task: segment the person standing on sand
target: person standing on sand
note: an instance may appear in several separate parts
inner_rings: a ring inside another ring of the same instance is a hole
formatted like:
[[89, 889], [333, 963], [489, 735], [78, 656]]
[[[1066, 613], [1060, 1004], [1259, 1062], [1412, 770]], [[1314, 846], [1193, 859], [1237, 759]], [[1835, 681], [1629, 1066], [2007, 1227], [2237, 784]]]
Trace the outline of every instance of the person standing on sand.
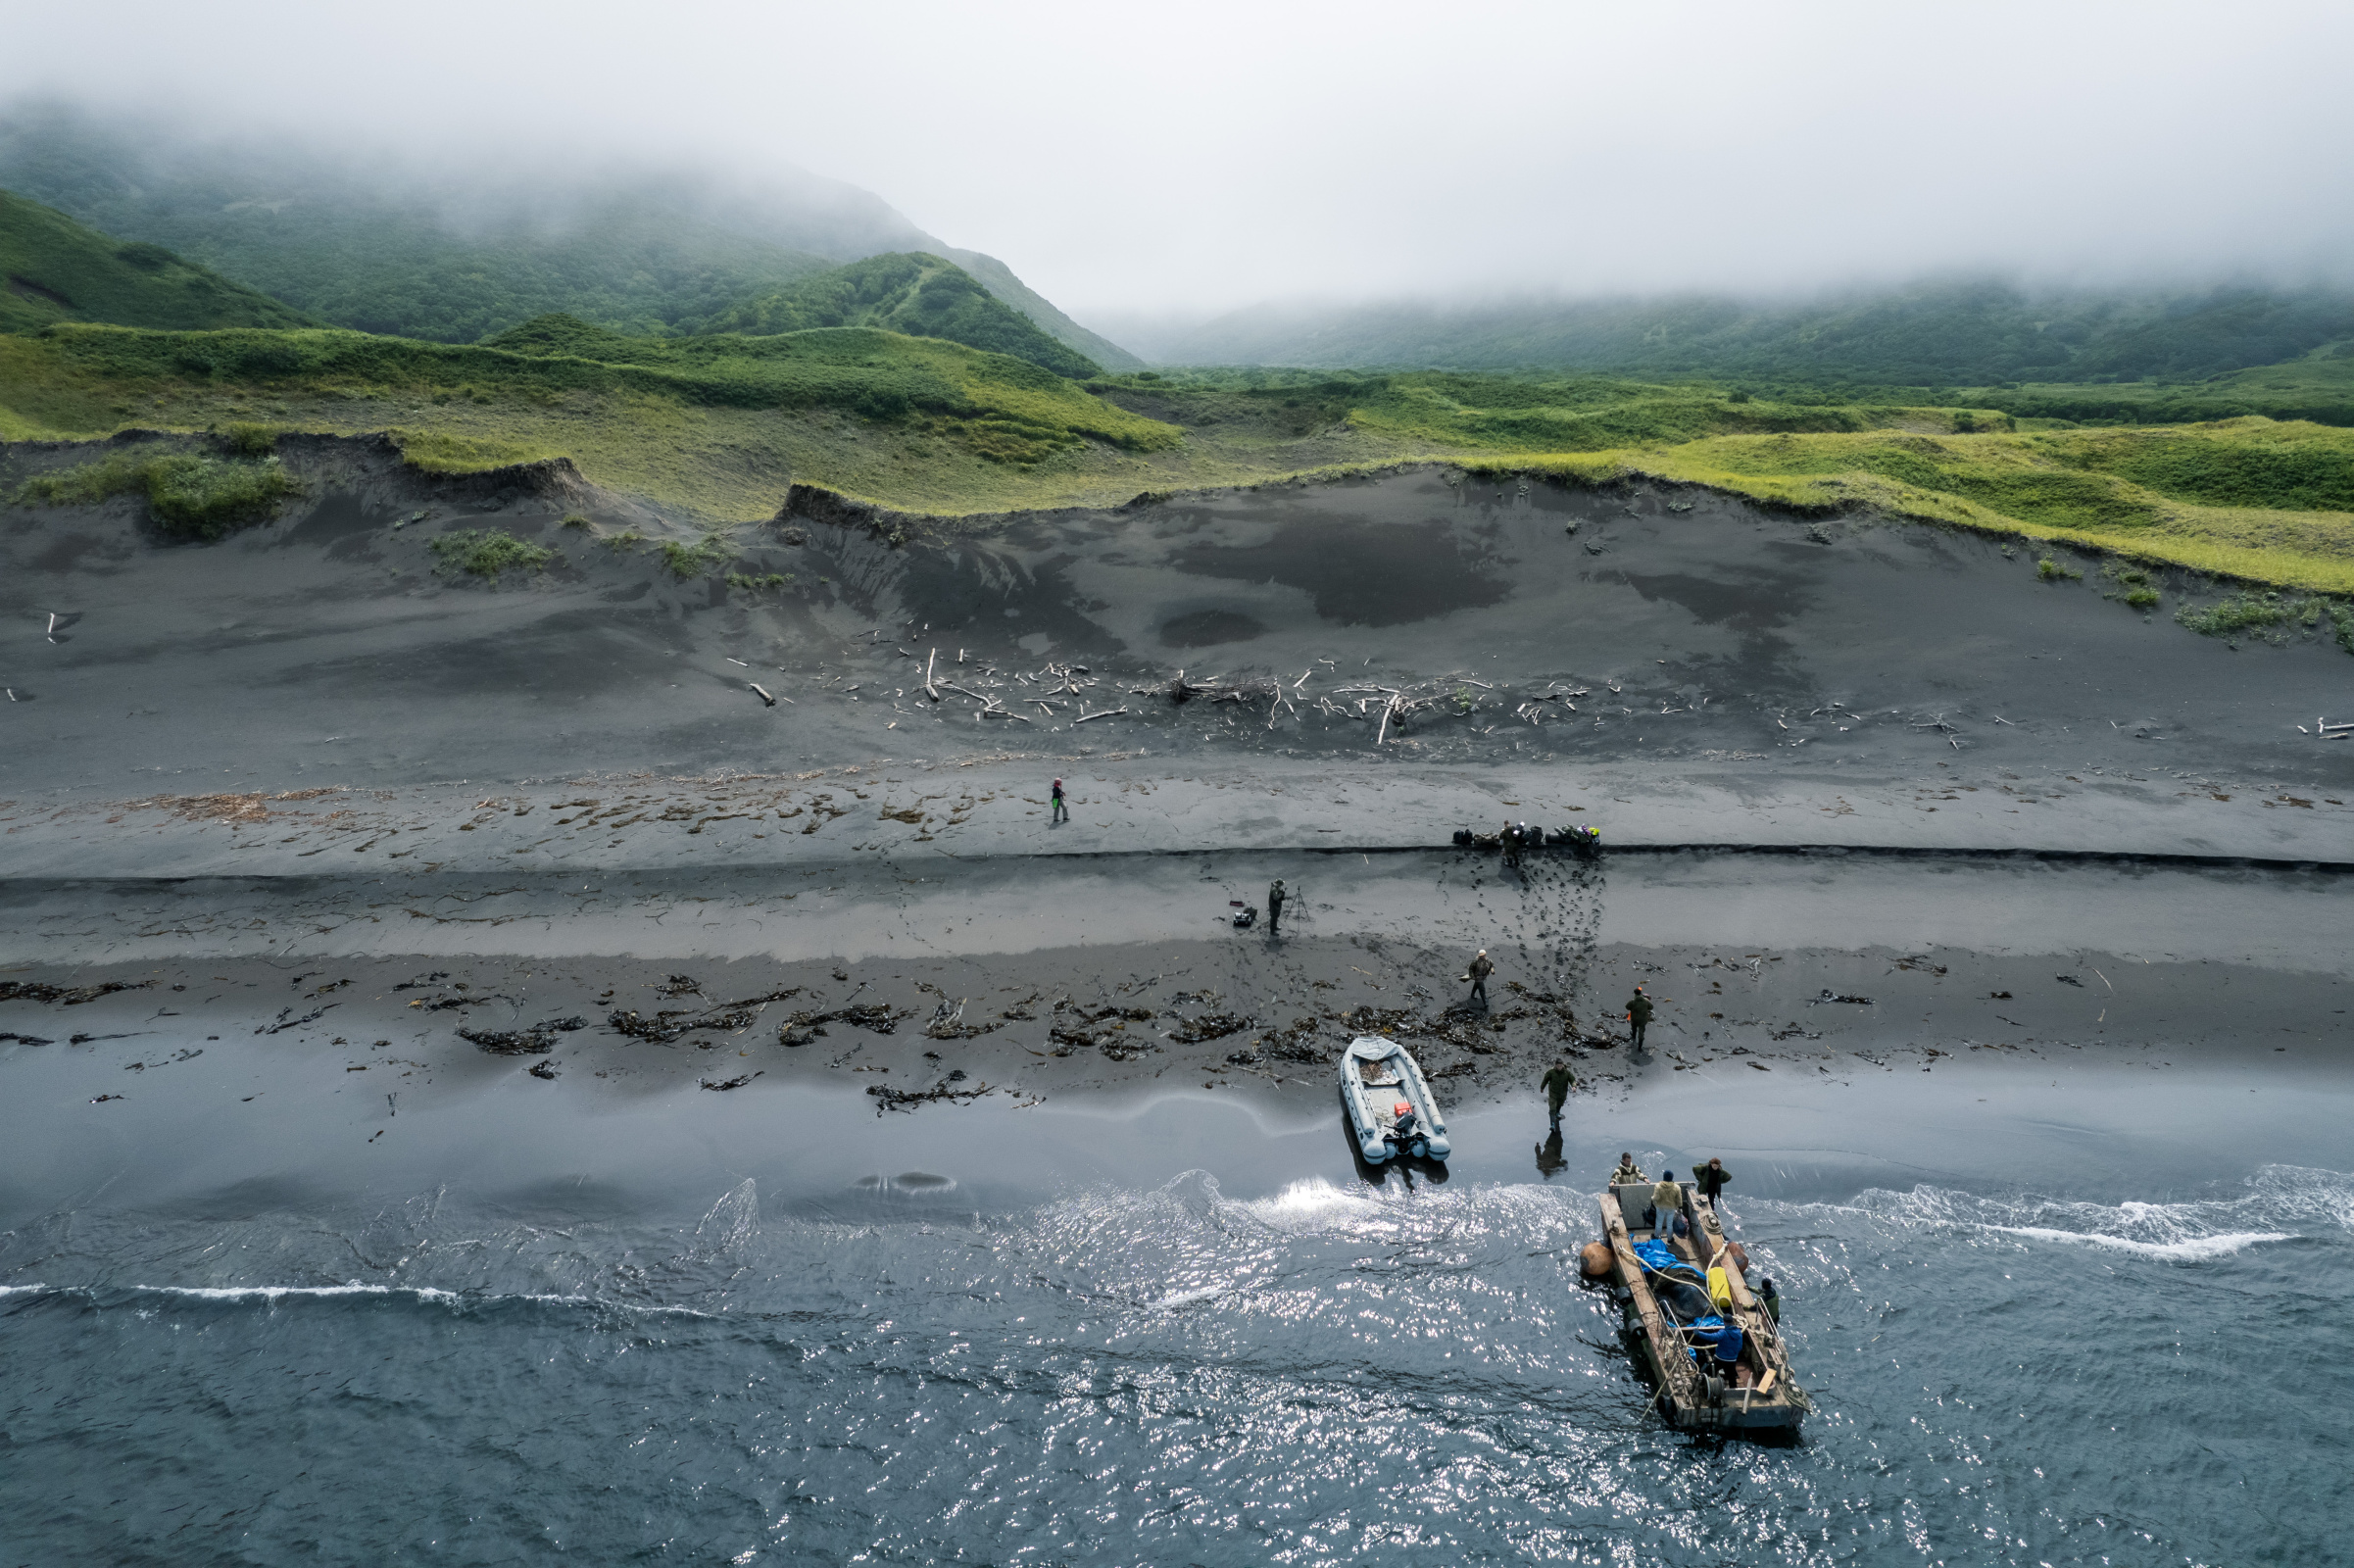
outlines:
[[1051, 800], [1052, 809], [1050, 826], [1068, 819], [1069, 814], [1065, 798], [1063, 780], [1057, 777], [1053, 780], [1051, 792]]
[[1631, 1048], [1639, 1052], [1644, 1049], [1645, 1033], [1653, 1011], [1653, 1005], [1643, 987], [1639, 984], [1628, 1004], [1626, 1016], [1631, 1026]]
[[1271, 939], [1276, 936], [1287, 894], [1284, 881], [1278, 877], [1271, 884], [1267, 895], [1268, 914], [1268, 933]]
[[1577, 1085], [1574, 1074], [1565, 1057], [1558, 1060], [1540, 1080], [1546, 1097], [1551, 1129], [1556, 1136], [1559, 1132], [1562, 1107], [1567, 1095]]
[[1467, 973], [1459, 978], [1471, 982], [1471, 999], [1476, 999], [1483, 1008], [1489, 1005], [1486, 985], [1487, 978], [1495, 971], [1495, 965], [1484, 949], [1479, 951], [1468, 967]]

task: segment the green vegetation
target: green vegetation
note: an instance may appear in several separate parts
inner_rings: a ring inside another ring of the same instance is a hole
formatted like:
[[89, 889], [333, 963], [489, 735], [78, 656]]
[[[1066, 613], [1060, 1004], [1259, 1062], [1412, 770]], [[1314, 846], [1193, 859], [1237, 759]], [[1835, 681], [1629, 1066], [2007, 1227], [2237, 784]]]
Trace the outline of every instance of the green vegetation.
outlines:
[[2036, 564], [2037, 575], [2040, 580], [2047, 582], [2081, 580], [2084, 575], [2084, 571], [2064, 566], [2047, 556], [2038, 560]]
[[2319, 596], [2284, 596], [2277, 591], [2252, 591], [2230, 595], [2207, 607], [2182, 606], [2176, 613], [2177, 622], [2203, 635], [2231, 638], [2270, 634], [2271, 640], [2284, 641], [2289, 630], [2300, 627], [2313, 636], [2327, 620], [2334, 641], [2342, 650], [2354, 655], [2354, 607]]
[[15, 504], [94, 504], [120, 494], [136, 493], [144, 496], [152, 519], [168, 533], [210, 540], [269, 516], [280, 501], [300, 488], [273, 457], [258, 462], [229, 461], [192, 452], [131, 452], [115, 453], [95, 463], [27, 478], [14, 495]]
[[918, 253], [885, 255], [858, 262], [760, 297], [716, 316], [709, 323], [709, 330], [767, 335], [830, 327], [870, 326], [913, 336], [938, 338], [1024, 360], [1068, 378], [1101, 375], [1103, 368], [1045, 333], [1027, 318], [995, 298], [967, 272], [935, 256]]
[[1703, 376], [1824, 387], [1989, 387], [2030, 382], [2115, 383], [2205, 377], [2280, 362], [2354, 337], [2354, 296], [2341, 291], [2225, 288], [2192, 292], [2028, 291], [1999, 281], [1930, 282], [1784, 304], [1720, 297], [1519, 303], [1454, 311], [1383, 305], [1301, 312], [1254, 310], [1214, 321], [1158, 347], [1149, 357], [1195, 364], [1270, 364], [1363, 368], [1436, 365], [1461, 368], [1545, 368], [1660, 376]]
[[432, 539], [427, 547], [445, 568], [492, 580], [508, 569], [539, 571], [560, 558], [557, 551], [519, 539], [501, 529], [470, 530], [451, 530]]
[[291, 327], [309, 324], [303, 314], [150, 243], [124, 243], [86, 227], [49, 207], [0, 190], [0, 331], [32, 332], [60, 321], [97, 321], [157, 328]]
[[731, 589], [748, 590], [769, 590], [790, 586], [795, 580], [793, 573], [780, 573], [751, 574], [731, 571], [724, 580]]
[[1790, 388], [1462, 372], [1166, 371], [1067, 380], [1026, 361], [872, 328], [824, 328], [768, 337], [640, 338], [553, 316], [475, 346], [434, 345], [336, 331], [165, 333], [74, 324], [0, 341], [0, 431], [15, 436], [102, 436], [125, 425], [392, 432], [412, 466], [452, 474], [564, 457], [589, 479], [707, 526], [772, 516], [790, 481], [809, 482], [911, 512], [957, 515], [1045, 507], [1121, 505], [1138, 496], [1432, 461], [1594, 485], [1637, 478], [1704, 485], [1804, 513], [1879, 513], [2008, 535], [2062, 560], [2059, 546], [2316, 593], [2354, 594], [2354, 430], [2252, 416], [2176, 426], [2052, 427], [1981, 406], [1839, 399]]
[[725, 539], [715, 535], [707, 535], [694, 544], [668, 540], [659, 542], [659, 550], [664, 566], [675, 576], [682, 579], [691, 578], [725, 564], [734, 553]]

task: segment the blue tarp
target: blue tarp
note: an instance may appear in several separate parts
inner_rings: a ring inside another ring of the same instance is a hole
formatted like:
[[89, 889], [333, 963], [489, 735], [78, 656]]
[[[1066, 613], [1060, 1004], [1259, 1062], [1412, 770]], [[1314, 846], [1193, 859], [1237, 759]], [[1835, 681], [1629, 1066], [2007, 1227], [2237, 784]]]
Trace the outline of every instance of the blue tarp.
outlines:
[[1667, 1243], [1655, 1239], [1635, 1242], [1631, 1244], [1633, 1250], [1645, 1267], [1655, 1271], [1661, 1271], [1683, 1265]]

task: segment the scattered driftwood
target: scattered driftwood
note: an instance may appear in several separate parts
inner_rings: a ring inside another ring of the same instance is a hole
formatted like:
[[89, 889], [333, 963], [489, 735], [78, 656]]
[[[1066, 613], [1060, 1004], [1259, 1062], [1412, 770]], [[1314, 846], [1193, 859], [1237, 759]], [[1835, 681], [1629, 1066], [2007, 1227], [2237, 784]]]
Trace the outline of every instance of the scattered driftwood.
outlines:
[[720, 1092], [731, 1091], [748, 1085], [754, 1078], [763, 1075], [764, 1070], [757, 1070], [751, 1073], [740, 1075], [734, 1078], [718, 1082], [699, 1080], [700, 1086], [703, 1090]]
[[770, 694], [766, 689], [757, 682], [750, 682], [750, 689], [761, 699], [766, 707], [772, 708], [777, 705], [777, 698]]
[[969, 1025], [963, 1021], [965, 1002], [960, 999], [952, 1009], [946, 1001], [940, 1003], [923, 1032], [928, 1038], [939, 1040], [959, 1040], [975, 1038], [995, 1032], [1004, 1027], [1004, 1020]]
[[1073, 723], [1082, 723], [1103, 717], [1123, 715], [1130, 711], [1125, 706], [1116, 709], [1106, 710], [1091, 713], [1082, 713]]
[[840, 1022], [887, 1035], [895, 1032], [900, 1021], [912, 1013], [893, 1011], [887, 1004], [872, 1004], [850, 1005], [834, 1009], [797, 1013], [779, 1028], [779, 1044], [789, 1048], [802, 1047], [826, 1034], [825, 1024]]
[[151, 988], [156, 982], [152, 980], [138, 983], [108, 982], [86, 987], [71, 988], [40, 982], [0, 982], [0, 1002], [19, 1000], [78, 1005], [118, 992]]
[[900, 1091], [884, 1085], [870, 1085], [865, 1093], [878, 1101], [878, 1117], [886, 1110], [911, 1111], [914, 1105], [927, 1102], [968, 1102], [992, 1092], [992, 1087], [984, 1083], [968, 1089], [953, 1087], [965, 1076], [959, 1070], [931, 1089], [924, 1091]]
[[[794, 987], [761, 996], [699, 1009], [662, 1009], [649, 1019], [633, 1009], [613, 1011], [607, 1021], [609, 1027], [624, 1036], [666, 1045], [696, 1030], [738, 1031], [751, 1026], [767, 1004], [796, 996], [804, 988]], [[669, 995], [698, 994], [694, 980], [685, 976], [671, 976], [665, 991]]]

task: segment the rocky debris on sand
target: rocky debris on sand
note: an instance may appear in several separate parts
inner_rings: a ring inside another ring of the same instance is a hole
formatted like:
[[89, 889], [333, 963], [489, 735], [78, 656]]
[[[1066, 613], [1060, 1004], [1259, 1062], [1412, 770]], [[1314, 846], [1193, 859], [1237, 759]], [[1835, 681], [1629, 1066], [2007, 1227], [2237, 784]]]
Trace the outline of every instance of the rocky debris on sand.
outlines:
[[1129, 1023], [1151, 1021], [1157, 1015], [1150, 1008], [1107, 1006], [1093, 1011], [1066, 999], [1056, 1006], [1058, 1020], [1049, 1033], [1057, 1048], [1051, 1054], [1064, 1057], [1081, 1049], [1099, 1049], [1111, 1060], [1122, 1063], [1158, 1048], [1157, 1041], [1128, 1030]]
[[884, 1085], [870, 1085], [865, 1093], [878, 1101], [878, 1117], [886, 1110], [910, 1110], [915, 1104], [934, 1102], [968, 1102], [991, 1092], [991, 1086], [984, 1083], [970, 1089], [953, 1087], [964, 1074], [958, 1072], [927, 1091], [900, 1091]]
[[157, 982], [151, 980], [137, 983], [110, 982], [79, 988], [69, 988], [41, 982], [0, 982], [0, 1002], [19, 1000], [77, 1005], [119, 992], [151, 987]]
[[719, 1082], [699, 1080], [701, 1088], [708, 1091], [723, 1092], [730, 1091], [746, 1086], [755, 1078], [763, 1074], [763, 1069]]
[[0, 1043], [14, 1042], [33, 1046], [45, 1046], [55, 1042], [48, 1038], [11, 1032], [0, 1032]]
[[552, 1081], [558, 1077], [558, 1069], [553, 1062], [543, 1060], [532, 1065], [528, 1070], [531, 1075], [540, 1079]]
[[1297, 1017], [1288, 1029], [1271, 1032], [1253, 1043], [1252, 1049], [1264, 1056], [1306, 1064], [1325, 1064], [1333, 1058], [1320, 1048], [1316, 1038], [1320, 1020], [1313, 1017]]
[[805, 1046], [826, 1033], [825, 1024], [843, 1022], [880, 1034], [893, 1034], [902, 1018], [913, 1015], [911, 1011], [896, 1012], [886, 1004], [868, 1003], [820, 1011], [798, 1012], [779, 1029], [779, 1044], [795, 1048]]
[[[587, 1026], [585, 1017], [574, 1017], [547, 1020], [523, 1030], [510, 1031], [476, 1030], [462, 1026], [456, 1031], [459, 1035], [487, 1053], [497, 1054], [544, 1054], [553, 1049], [556, 1033], [576, 1031]], [[553, 1071], [537, 1074], [543, 1077], [553, 1077]]]
[[[803, 988], [798, 986], [699, 1009], [664, 1009], [648, 1018], [634, 1009], [617, 1009], [609, 1014], [607, 1025], [619, 1034], [658, 1044], [668, 1044], [695, 1030], [735, 1031], [749, 1027], [767, 1004], [798, 995]], [[682, 976], [671, 976], [673, 986], [682, 983], [692, 992], [693, 982]]]
[[1199, 1044], [1224, 1038], [1251, 1027], [1255, 1020], [1239, 1014], [1212, 1011], [1183, 1022], [1166, 1037], [1179, 1044]]
[[1815, 998], [1810, 1000], [1808, 1004], [1839, 1004], [1873, 1005], [1873, 999], [1863, 996], [1840, 994], [1836, 994], [1826, 988]]

